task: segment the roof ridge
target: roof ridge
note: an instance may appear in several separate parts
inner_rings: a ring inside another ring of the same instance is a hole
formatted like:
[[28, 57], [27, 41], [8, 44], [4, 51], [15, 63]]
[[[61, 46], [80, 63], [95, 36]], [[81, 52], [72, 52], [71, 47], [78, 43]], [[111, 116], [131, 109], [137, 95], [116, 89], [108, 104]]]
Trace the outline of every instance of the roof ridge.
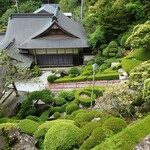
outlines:
[[52, 18], [52, 23], [54, 20], [58, 22], [57, 15], [59, 10], [59, 6], [57, 5], [55, 9], [54, 14]]

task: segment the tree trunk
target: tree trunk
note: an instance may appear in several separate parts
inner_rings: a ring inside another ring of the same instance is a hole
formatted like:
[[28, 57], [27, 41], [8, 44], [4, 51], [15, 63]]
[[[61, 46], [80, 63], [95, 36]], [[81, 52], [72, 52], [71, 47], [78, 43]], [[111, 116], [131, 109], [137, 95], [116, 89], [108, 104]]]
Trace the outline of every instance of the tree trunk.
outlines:
[[16, 96], [17, 98], [19, 95], [19, 94], [14, 81], [12, 83]]

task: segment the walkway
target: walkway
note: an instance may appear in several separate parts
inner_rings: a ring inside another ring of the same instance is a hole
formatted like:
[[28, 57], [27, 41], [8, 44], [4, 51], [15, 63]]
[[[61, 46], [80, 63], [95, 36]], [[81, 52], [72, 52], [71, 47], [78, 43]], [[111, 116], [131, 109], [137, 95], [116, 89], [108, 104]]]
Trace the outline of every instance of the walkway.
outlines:
[[[57, 83], [47, 84], [46, 83], [45, 88], [50, 90], [53, 91], [58, 92], [56, 91], [66, 90], [70, 90], [74, 89], [83, 88], [87, 86], [91, 86], [93, 85], [93, 81], [85, 81], [81, 82], [73, 82]], [[100, 81], [95, 81], [94, 84], [96, 86], [105, 86], [113, 84], [121, 83], [121, 81], [119, 80], [102, 80]]]

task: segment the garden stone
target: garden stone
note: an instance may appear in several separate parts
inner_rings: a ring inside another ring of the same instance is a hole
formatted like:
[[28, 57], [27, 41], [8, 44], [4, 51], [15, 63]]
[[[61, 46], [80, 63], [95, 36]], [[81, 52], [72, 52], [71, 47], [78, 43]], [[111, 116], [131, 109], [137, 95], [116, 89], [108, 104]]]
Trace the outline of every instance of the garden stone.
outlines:
[[148, 135], [145, 139], [136, 146], [133, 150], [150, 150], [150, 135]]

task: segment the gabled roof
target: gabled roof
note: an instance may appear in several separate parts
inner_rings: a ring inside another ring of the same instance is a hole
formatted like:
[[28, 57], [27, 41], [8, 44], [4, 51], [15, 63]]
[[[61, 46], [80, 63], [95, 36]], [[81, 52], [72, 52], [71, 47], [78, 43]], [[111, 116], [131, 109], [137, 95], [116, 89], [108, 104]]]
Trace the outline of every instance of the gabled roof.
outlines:
[[[24, 49], [45, 48], [85, 48], [90, 46], [87, 43], [87, 38], [86, 33], [83, 26], [79, 23], [69, 18], [63, 14], [60, 10], [58, 5], [45, 5], [33, 13], [17, 14], [12, 14], [9, 18], [7, 29], [7, 31], [4, 38], [2, 43], [0, 45], [0, 49], [2, 49], [7, 48], [10, 52], [14, 58], [23, 63], [27, 62], [24, 58], [27, 56], [25, 55], [20, 54], [18, 49]], [[50, 39], [43, 38], [43, 36], [50, 32], [54, 24], [67, 35], [65, 38], [61, 39], [61, 37], [58, 39], [54, 39], [48, 38]], [[16, 52], [17, 49], [17, 54]]]
[[60, 5], [56, 4], [52, 4], [54, 5], [50, 4], [43, 4], [42, 7], [35, 11], [33, 12], [36, 13], [54, 13], [54, 12], [56, 8], [57, 7]]

